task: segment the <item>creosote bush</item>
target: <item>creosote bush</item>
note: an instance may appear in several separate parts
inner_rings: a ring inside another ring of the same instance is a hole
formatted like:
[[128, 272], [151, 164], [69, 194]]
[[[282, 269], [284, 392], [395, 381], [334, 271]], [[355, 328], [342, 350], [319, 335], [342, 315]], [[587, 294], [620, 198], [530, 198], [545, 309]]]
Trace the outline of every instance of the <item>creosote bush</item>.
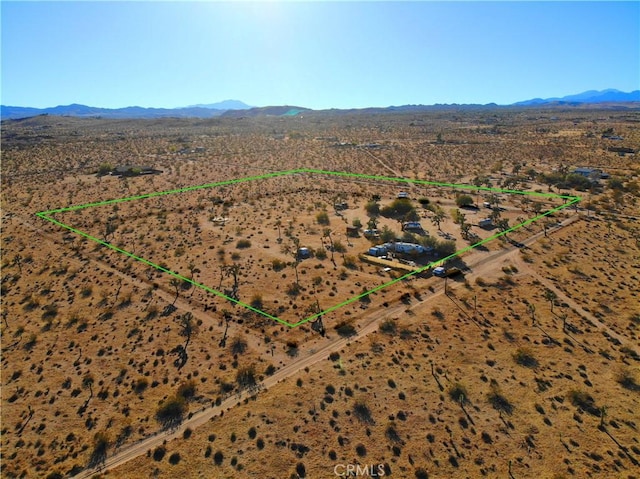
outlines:
[[362, 422], [366, 424], [375, 424], [369, 408], [366, 403], [362, 400], [357, 400], [354, 404], [353, 408], [353, 412], [354, 416]]
[[513, 357], [516, 363], [522, 366], [534, 369], [538, 367], [539, 363], [530, 350], [525, 348], [520, 348], [514, 353]]

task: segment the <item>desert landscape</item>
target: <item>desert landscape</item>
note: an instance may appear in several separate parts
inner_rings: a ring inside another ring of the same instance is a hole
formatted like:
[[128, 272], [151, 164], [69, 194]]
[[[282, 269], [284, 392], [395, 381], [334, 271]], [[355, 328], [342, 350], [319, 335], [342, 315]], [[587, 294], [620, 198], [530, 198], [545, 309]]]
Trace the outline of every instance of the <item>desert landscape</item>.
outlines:
[[103, 119], [46, 115], [2, 122], [2, 477], [112, 477], [327, 478], [343, 476], [418, 478], [498, 477], [527, 478], [640, 477], [640, 267], [639, 180], [640, 116], [635, 108], [552, 107], [438, 108], [423, 111], [371, 112], [300, 111], [295, 114], [245, 114], [209, 119]]

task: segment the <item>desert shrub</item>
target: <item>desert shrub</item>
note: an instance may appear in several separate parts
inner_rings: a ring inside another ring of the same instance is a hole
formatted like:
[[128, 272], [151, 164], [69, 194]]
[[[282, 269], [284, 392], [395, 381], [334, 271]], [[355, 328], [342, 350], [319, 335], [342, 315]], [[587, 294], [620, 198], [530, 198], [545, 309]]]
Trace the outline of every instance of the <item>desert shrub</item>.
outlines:
[[314, 253], [315, 257], [320, 260], [323, 260], [327, 258], [327, 253], [325, 249], [323, 248], [318, 248]]
[[290, 283], [287, 287], [286, 292], [289, 296], [297, 296], [301, 291], [300, 285], [298, 283], [294, 282]]
[[42, 319], [45, 320], [50, 320], [56, 317], [58, 313], [59, 308], [57, 304], [55, 303], [50, 303], [52, 304], [45, 305], [43, 309], [44, 311], [42, 314]]
[[243, 336], [235, 336], [232, 340], [230, 344], [231, 351], [234, 355], [237, 354], [243, 354], [247, 350], [248, 344], [246, 340]]
[[361, 443], [357, 445], [355, 449], [359, 457], [365, 457], [367, 453], [366, 447], [362, 444]]
[[468, 394], [465, 386], [459, 383], [455, 383], [449, 390], [449, 395], [452, 400], [461, 403], [459, 402], [468, 403]]
[[624, 346], [620, 348], [620, 352], [621, 352], [637, 361], [640, 361], [640, 355], [633, 349], [627, 346]]
[[525, 348], [520, 348], [512, 355], [516, 363], [522, 366], [530, 368], [537, 368], [539, 364], [537, 360], [533, 355], [531, 351]]
[[383, 321], [380, 326], [380, 331], [386, 334], [390, 335], [394, 335], [397, 331], [397, 326], [394, 320], [390, 318], [388, 318]]
[[448, 256], [456, 252], [456, 245], [454, 240], [445, 240], [443, 241], [438, 241], [435, 246], [436, 253], [441, 256]]
[[134, 390], [137, 394], [140, 394], [146, 390], [148, 386], [148, 380], [145, 378], [140, 378], [136, 381], [133, 381], [132, 385]]
[[277, 272], [281, 271], [286, 268], [287, 264], [287, 263], [278, 259], [274, 259], [273, 261], [272, 259], [272, 266], [273, 270]]
[[429, 477], [428, 472], [423, 468], [419, 468], [415, 470], [415, 475], [416, 479], [428, 479]]
[[299, 347], [297, 342], [292, 340], [290, 340], [286, 342], [287, 354], [291, 357], [295, 357], [298, 355], [299, 351]]
[[316, 214], [316, 222], [321, 225], [328, 225], [330, 224], [330, 220], [327, 212], [326, 211], [322, 211]]
[[391, 204], [380, 209], [380, 214], [385, 217], [392, 218], [403, 218], [412, 211], [415, 212], [415, 209], [411, 203], [411, 201], [407, 199], [403, 199], [395, 199]]
[[470, 206], [474, 204], [473, 198], [469, 195], [465, 194], [461, 194], [456, 196], [456, 205], [459, 207]]
[[187, 409], [187, 406], [185, 398], [181, 396], [175, 396], [164, 399], [156, 412], [156, 419], [165, 427], [172, 427], [182, 422], [183, 417]]
[[164, 446], [160, 446], [156, 447], [153, 453], [153, 459], [156, 461], [161, 461], [164, 457], [166, 453], [166, 447]]
[[94, 436], [93, 450], [90, 457], [89, 464], [92, 467], [104, 462], [107, 456], [107, 451], [109, 447], [110, 443], [108, 435], [104, 432], [97, 432]]
[[245, 249], [251, 247], [251, 241], [247, 239], [240, 239], [242, 240], [238, 240], [236, 244], [236, 248], [241, 249]]
[[30, 351], [34, 348], [37, 342], [37, 336], [35, 333], [31, 333], [23, 347], [25, 350]]
[[169, 458], [169, 462], [170, 464], [175, 465], [179, 463], [181, 458], [180, 454], [178, 452], [174, 452]]
[[236, 377], [236, 381], [240, 389], [252, 388], [252, 387], [256, 386], [257, 382], [255, 374], [255, 369], [253, 365], [249, 365], [241, 368], [237, 370]]
[[109, 163], [101, 163], [99, 166], [97, 174], [100, 176], [104, 176], [108, 174], [114, 169], [112, 165]]
[[373, 200], [367, 202], [365, 206], [365, 210], [369, 216], [378, 216], [380, 213], [380, 206], [378, 202]]
[[362, 422], [366, 424], [375, 424], [369, 408], [366, 403], [362, 400], [357, 400], [353, 406], [353, 412], [354, 416]]
[[616, 378], [617, 382], [622, 385], [622, 387], [628, 390], [633, 391], [640, 391], [640, 385], [636, 379], [635, 376], [631, 370], [625, 368], [619, 372]]
[[385, 435], [390, 442], [397, 444], [403, 443], [396, 429], [395, 424], [391, 423], [390, 423], [385, 430]]
[[303, 463], [298, 463], [296, 466], [296, 472], [298, 477], [301, 478], [305, 478], [306, 476], [306, 468]]
[[568, 396], [572, 405], [581, 409], [587, 412], [592, 415], [596, 416], [600, 416], [601, 412], [599, 408], [596, 407], [594, 398], [585, 391], [577, 390], [573, 390], [569, 392]]
[[214, 455], [213, 458], [214, 462], [216, 465], [220, 465], [223, 463], [224, 459], [224, 455], [221, 451], [217, 451]]
[[258, 293], [255, 293], [251, 299], [250, 304], [252, 307], [257, 309], [262, 310], [264, 306], [263, 299], [262, 295]]
[[509, 415], [513, 414], [514, 407], [506, 397], [500, 392], [498, 388], [494, 387], [488, 396], [488, 401], [493, 407], [495, 409], [501, 412], [503, 412]]
[[194, 397], [196, 392], [197, 384], [195, 380], [188, 380], [183, 382], [182, 382], [178, 388], [177, 392], [177, 396], [182, 398], [188, 401]]
[[355, 256], [350, 255], [346, 255], [343, 260], [343, 264], [346, 268], [353, 269], [357, 268], [357, 260]]
[[342, 321], [337, 324], [334, 328], [338, 334], [342, 337], [348, 337], [356, 335], [356, 329], [350, 322]]
[[380, 232], [380, 238], [382, 242], [391, 242], [396, 240], [396, 235], [394, 231], [390, 229], [387, 225], [384, 225], [381, 231]]

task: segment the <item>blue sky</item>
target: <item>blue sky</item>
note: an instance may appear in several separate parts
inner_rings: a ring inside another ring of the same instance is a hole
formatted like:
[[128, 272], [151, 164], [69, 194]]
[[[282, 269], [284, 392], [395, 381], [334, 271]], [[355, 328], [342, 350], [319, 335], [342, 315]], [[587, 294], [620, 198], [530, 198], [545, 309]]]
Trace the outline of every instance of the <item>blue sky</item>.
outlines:
[[111, 108], [139, 105], [170, 108], [235, 98], [256, 106], [287, 104], [318, 109], [441, 103], [490, 103], [506, 104], [535, 97], [552, 97], [608, 88], [630, 91], [640, 88], [640, 2], [304, 2], [32, 2], [1, 1], [1, 102], [5, 105], [43, 107], [74, 103]]

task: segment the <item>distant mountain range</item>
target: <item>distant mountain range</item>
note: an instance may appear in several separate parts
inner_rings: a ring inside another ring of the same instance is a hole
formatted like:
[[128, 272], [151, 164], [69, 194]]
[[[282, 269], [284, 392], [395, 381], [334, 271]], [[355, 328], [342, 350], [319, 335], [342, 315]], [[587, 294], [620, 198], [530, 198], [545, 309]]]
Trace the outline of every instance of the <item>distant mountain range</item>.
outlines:
[[[165, 108], [147, 108], [135, 106], [113, 109], [93, 107], [77, 104], [40, 109], [36, 108], [0, 105], [0, 116], [3, 120], [23, 118], [46, 114], [63, 116], [117, 118], [160, 118], [164, 117], [183, 118], [242, 117], [265, 116], [292, 116], [307, 112], [315, 111], [308, 108], [296, 106], [282, 106], [252, 107], [238, 100], [227, 100], [211, 104], [199, 104], [186, 107], [169, 109]], [[574, 95], [570, 95], [559, 98], [537, 98], [503, 106], [529, 107], [563, 105], [569, 106], [591, 104], [640, 102], [640, 90], [627, 93], [612, 89], [600, 91], [593, 90]], [[322, 111], [333, 114], [356, 112], [373, 113], [396, 111], [415, 111], [440, 109], [479, 108], [500, 108], [494, 103], [483, 105], [438, 104], [434, 105], [410, 105], [356, 109], [331, 109]]]
[[200, 104], [192, 105], [187, 108], [203, 108], [219, 110], [227, 111], [230, 110], [242, 110], [251, 109], [253, 106], [248, 105], [241, 101], [237, 100], [226, 100], [221, 102], [210, 104]]
[[514, 103], [513, 106], [527, 106], [551, 104], [592, 103], [609, 103], [632, 102], [640, 102], [640, 90], [636, 90], [628, 93], [613, 89], [608, 89], [600, 91], [592, 90], [578, 94], [570, 95], [559, 98], [550, 98], [544, 99], [538, 98]]

